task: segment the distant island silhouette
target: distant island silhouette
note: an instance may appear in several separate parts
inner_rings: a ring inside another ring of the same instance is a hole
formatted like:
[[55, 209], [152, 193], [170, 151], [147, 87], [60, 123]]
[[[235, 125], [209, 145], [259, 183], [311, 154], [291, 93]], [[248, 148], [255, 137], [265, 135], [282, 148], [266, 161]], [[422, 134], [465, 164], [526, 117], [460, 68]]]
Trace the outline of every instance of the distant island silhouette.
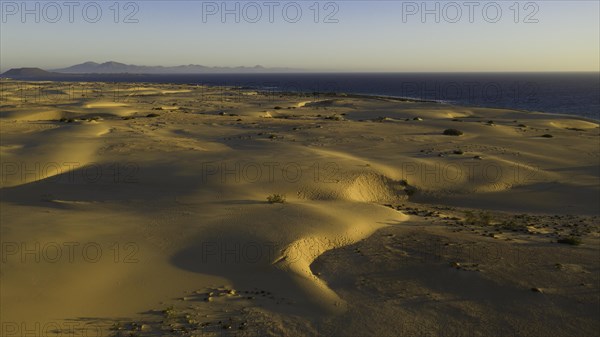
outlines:
[[62, 77], [69, 74], [75, 75], [80, 74], [130, 74], [134, 75], [155, 74], [195, 74], [218, 73], [266, 73], [299, 72], [305, 71], [303, 69], [283, 68], [270, 68], [259, 65], [248, 67], [244, 66], [232, 67], [212, 67], [194, 64], [174, 66], [143, 66], [126, 64], [112, 61], [101, 63], [92, 62], [90, 61], [64, 68], [45, 70], [37, 67], [15, 68], [9, 70], [5, 72], [0, 76], [12, 78], [42, 78]]

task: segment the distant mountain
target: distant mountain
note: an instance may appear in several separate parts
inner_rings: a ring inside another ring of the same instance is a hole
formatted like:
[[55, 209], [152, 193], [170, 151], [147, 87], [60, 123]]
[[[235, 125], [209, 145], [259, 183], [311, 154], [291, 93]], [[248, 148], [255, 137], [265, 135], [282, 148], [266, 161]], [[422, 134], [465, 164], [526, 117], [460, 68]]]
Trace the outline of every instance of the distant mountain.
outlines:
[[130, 65], [117, 62], [111, 61], [106, 63], [87, 62], [65, 68], [52, 70], [55, 72], [65, 74], [191, 74], [214, 73], [249, 73], [272, 72], [297, 72], [302, 70], [287, 68], [266, 68], [259, 65], [252, 67], [209, 67], [201, 65], [195, 65], [193, 64], [168, 67], [160, 66], [148, 66]]
[[14, 68], [16, 69], [11, 69], [0, 75], [1, 77], [16, 78], [32, 78], [49, 77], [53, 77], [54, 73], [46, 71], [42, 69], [38, 68]]

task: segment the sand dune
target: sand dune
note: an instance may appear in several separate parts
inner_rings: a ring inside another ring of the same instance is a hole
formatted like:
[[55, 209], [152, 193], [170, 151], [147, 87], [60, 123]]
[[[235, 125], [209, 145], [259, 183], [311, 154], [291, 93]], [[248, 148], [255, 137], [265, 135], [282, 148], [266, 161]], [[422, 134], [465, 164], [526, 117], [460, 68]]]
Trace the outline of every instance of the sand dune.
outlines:
[[[506, 331], [516, 334], [525, 317], [550, 324], [538, 330], [571, 337], [574, 327], [550, 322], [575, 315], [583, 332], [595, 331], [599, 322], [580, 313], [593, 312], [598, 299], [598, 252], [600, 204], [598, 122], [545, 114], [360, 97], [325, 96], [315, 99], [300, 95], [274, 95], [221, 87], [119, 84], [118, 96], [110, 84], [95, 83], [84, 95], [65, 96], [68, 90], [82, 90], [91, 84], [5, 82], [0, 117], [2, 274], [1, 305], [4, 334], [14, 333], [14, 323], [78, 324], [80, 335], [85, 327], [96, 327], [106, 336], [124, 336], [133, 331], [141, 336], [207, 334], [283, 336], [354, 335], [380, 335], [419, 331], [432, 334], [449, 318], [470, 323], [475, 335], [487, 335], [506, 321]], [[483, 249], [500, 242], [505, 249], [543, 249], [535, 254], [551, 256], [553, 260], [534, 264], [540, 273], [522, 278], [527, 270], [521, 263], [473, 263], [474, 256], [443, 257], [443, 262], [426, 260], [439, 237], [451, 247], [469, 243]], [[22, 100], [22, 90], [36, 90], [41, 85], [49, 86], [56, 96]], [[584, 245], [566, 246], [556, 241], [575, 236]], [[570, 277], [553, 277], [555, 259]], [[285, 195], [285, 203], [266, 202], [273, 194]], [[469, 211], [477, 216], [490, 211], [489, 220], [469, 219]], [[461, 129], [463, 136], [446, 136], [444, 129]], [[511, 312], [516, 304], [521, 308], [521, 317]], [[490, 322], [475, 322], [485, 312]], [[562, 260], [565, 252], [579, 257]], [[542, 293], [531, 292], [532, 287], [543, 287]]]
[[596, 128], [599, 126], [595, 123], [589, 122], [590, 121], [578, 120], [559, 120], [557, 121], [553, 121], [548, 123], [549, 126], [551, 126], [562, 129], [580, 129], [587, 130]]

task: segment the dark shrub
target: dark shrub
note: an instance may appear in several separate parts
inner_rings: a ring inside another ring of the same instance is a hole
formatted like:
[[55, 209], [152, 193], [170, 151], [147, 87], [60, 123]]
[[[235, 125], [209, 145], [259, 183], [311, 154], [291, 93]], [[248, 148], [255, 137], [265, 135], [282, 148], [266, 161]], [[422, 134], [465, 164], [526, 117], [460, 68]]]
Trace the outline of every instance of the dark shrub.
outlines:
[[276, 203], [285, 203], [286, 201], [285, 195], [279, 194], [272, 194], [267, 197], [267, 201], [271, 204]]
[[581, 244], [581, 240], [579, 238], [573, 237], [564, 237], [566, 238], [561, 238], [556, 241], [559, 243], [564, 244], [575, 245], [579, 245]]
[[445, 129], [443, 133], [444, 135], [455, 136], [459, 136], [463, 135], [463, 132], [459, 130], [455, 129]]

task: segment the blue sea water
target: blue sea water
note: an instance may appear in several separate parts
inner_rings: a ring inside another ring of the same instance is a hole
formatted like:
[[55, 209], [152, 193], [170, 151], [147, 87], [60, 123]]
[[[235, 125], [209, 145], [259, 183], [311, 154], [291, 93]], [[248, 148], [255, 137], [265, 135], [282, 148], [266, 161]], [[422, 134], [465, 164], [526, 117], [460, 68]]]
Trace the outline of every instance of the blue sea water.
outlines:
[[233, 85], [278, 91], [329, 92], [378, 95], [439, 101], [461, 105], [506, 108], [530, 111], [537, 111], [575, 115], [600, 120], [600, 73], [474, 73], [470, 74], [446, 73], [393, 73], [389, 74], [373, 73], [316, 73], [314, 74], [286, 74], [202, 75], [200, 83], [220, 85]]
[[600, 73], [593, 73], [292, 73], [169, 75], [95, 75], [83, 75], [75, 80], [127, 82], [136, 81], [156, 83], [203, 84], [226, 86], [234, 86], [264, 90], [310, 93], [314, 92], [325, 93], [329, 92], [388, 96], [440, 101], [460, 105], [505, 108], [566, 114], [579, 116], [600, 120]]

